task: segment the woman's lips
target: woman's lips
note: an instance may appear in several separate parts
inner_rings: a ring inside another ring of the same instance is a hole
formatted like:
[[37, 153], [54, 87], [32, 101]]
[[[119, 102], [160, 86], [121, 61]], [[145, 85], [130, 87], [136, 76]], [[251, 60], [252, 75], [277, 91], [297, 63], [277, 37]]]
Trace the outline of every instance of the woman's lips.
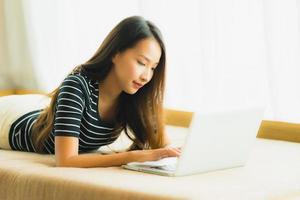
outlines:
[[137, 89], [141, 88], [143, 85], [143, 84], [138, 83], [134, 81], [133, 80], [134, 87]]

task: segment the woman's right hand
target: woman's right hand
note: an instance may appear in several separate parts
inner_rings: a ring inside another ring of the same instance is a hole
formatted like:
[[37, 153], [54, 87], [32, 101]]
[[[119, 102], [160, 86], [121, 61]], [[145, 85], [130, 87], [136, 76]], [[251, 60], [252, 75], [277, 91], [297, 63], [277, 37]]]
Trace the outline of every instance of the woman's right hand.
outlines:
[[170, 147], [167, 147], [163, 148], [147, 150], [139, 150], [131, 151], [132, 157], [133, 162], [140, 162], [151, 161], [155, 161], [159, 160], [163, 158], [170, 157], [179, 157], [181, 153], [181, 149], [179, 148]]

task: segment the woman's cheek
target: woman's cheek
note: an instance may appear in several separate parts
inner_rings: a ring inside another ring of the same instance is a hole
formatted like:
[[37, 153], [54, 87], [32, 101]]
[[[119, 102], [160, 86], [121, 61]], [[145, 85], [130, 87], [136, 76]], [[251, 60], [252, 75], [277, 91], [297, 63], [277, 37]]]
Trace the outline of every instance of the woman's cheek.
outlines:
[[130, 68], [130, 70], [128, 70], [129, 74], [130, 77], [134, 79], [138, 78], [140, 73], [141, 73], [140, 70], [141, 72], [141, 67], [140, 67], [136, 64], [132, 64]]

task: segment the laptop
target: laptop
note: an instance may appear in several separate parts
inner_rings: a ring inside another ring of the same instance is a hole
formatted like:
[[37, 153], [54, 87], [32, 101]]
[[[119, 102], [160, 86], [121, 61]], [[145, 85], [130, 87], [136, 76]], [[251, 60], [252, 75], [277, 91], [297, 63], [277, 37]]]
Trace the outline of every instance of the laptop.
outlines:
[[121, 166], [126, 169], [166, 176], [182, 176], [189, 175], [242, 166], [246, 163], [255, 140], [264, 114], [264, 107], [259, 106], [255, 107], [239, 108], [208, 112], [194, 112], [189, 128], [188, 133], [183, 144], [180, 157], [168, 157], [157, 161], [137, 162], [132, 162]]

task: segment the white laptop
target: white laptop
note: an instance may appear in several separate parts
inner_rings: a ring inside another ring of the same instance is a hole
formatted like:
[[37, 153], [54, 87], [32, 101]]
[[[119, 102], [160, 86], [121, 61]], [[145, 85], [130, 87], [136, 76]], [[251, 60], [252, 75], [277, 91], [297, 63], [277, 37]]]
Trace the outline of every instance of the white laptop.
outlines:
[[254, 144], [264, 113], [264, 107], [250, 107], [227, 110], [210, 112], [194, 112], [191, 123], [189, 127], [188, 134], [182, 147], [181, 157], [173, 157], [165, 158], [158, 161], [138, 162], [133, 162], [122, 166], [123, 168], [143, 172], [167, 176], [181, 176], [194, 174], [241, 166], [245, 165], [251, 150], [251, 146]]

